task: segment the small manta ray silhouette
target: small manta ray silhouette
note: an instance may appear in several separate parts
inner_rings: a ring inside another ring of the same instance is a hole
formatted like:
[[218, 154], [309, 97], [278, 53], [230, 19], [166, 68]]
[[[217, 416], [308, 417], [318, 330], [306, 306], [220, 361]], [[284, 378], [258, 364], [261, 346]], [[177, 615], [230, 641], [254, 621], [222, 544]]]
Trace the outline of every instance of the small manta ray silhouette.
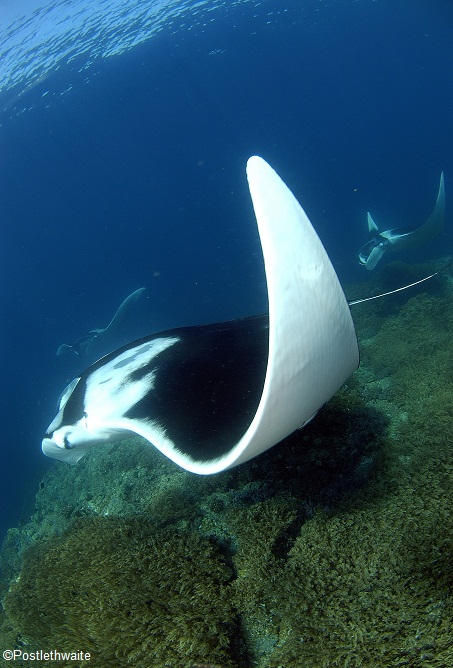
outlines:
[[72, 352], [79, 357], [84, 357], [99, 340], [114, 336], [123, 322], [131, 308], [145, 289], [141, 288], [132, 293], [122, 302], [109, 324], [104, 328], [99, 328], [93, 329], [84, 335], [80, 337], [72, 344], [63, 344], [59, 346], [56, 355], [60, 356], [68, 352]]

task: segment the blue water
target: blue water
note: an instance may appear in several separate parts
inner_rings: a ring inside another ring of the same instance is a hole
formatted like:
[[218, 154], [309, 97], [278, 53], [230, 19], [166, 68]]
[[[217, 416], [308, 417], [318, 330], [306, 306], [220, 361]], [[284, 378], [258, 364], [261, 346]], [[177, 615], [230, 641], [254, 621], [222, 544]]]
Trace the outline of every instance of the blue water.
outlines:
[[[448, 211], [453, 173], [453, 4], [444, 0], [293, 0], [174, 2], [46, 2], [17, 0], [4, 3], [0, 20], [0, 272], [2, 381], [0, 468], [1, 532], [30, 513], [42, 473], [53, 464], [40, 453], [41, 436], [54, 416], [58, 395], [82, 367], [76, 356], [56, 357], [58, 345], [71, 342], [92, 328], [105, 326], [122, 300], [137, 288], [146, 287], [123, 334], [131, 338], [169, 327], [231, 318], [266, 311], [266, 293], [259, 242], [245, 180], [245, 163], [250, 154], [259, 153], [273, 165], [301, 201], [321, 237], [343, 282], [370, 278], [356, 263], [356, 252], [366, 240], [365, 213], [369, 208], [390, 227], [422, 222], [434, 204], [441, 169], [445, 171]], [[428, 260], [446, 255], [452, 246], [448, 231], [442, 242], [426, 251]]]

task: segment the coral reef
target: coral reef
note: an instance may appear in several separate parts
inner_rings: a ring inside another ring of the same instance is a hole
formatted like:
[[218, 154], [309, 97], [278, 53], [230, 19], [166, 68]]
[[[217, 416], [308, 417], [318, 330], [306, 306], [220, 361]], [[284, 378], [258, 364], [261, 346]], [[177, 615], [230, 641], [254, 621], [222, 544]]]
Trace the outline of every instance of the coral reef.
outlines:
[[186, 667], [189, 661], [201, 662], [207, 659], [231, 666], [232, 645], [235, 637], [235, 613], [227, 595], [226, 585], [232, 574], [216, 549], [207, 541], [194, 533], [161, 528], [145, 520], [127, 520], [111, 517], [82, 518], [61, 537], [55, 537], [26, 551], [20, 577], [3, 600], [6, 613], [28, 649], [57, 647], [62, 651], [71, 651], [81, 647], [90, 653], [96, 666], [157, 666]]
[[428, 506], [416, 492], [410, 495], [407, 489], [383, 498], [377, 503], [365, 504], [362, 510], [348, 508], [330, 518], [321, 512], [303, 526], [275, 585], [280, 594], [273, 613], [281, 621], [279, 646], [265, 665], [275, 668], [282, 665], [339, 666], [408, 666], [419, 667], [452, 665], [453, 651], [451, 640], [453, 564], [451, 560], [453, 549], [451, 510], [451, 495], [441, 503], [435, 494]]
[[[37, 495], [35, 515], [22, 527], [10, 530], [0, 554], [3, 618], [0, 634], [4, 646], [80, 648], [94, 653], [97, 667], [250, 668], [400, 667], [431, 668], [453, 667], [453, 454], [451, 449], [453, 390], [453, 309], [451, 279], [448, 273], [417, 291], [354, 307], [362, 360], [360, 369], [309, 425], [252, 462], [214, 477], [197, 477], [180, 470], [139, 439], [93, 451], [74, 468], [55, 463], [44, 478]], [[405, 282], [402, 263], [375, 273], [377, 291]]]

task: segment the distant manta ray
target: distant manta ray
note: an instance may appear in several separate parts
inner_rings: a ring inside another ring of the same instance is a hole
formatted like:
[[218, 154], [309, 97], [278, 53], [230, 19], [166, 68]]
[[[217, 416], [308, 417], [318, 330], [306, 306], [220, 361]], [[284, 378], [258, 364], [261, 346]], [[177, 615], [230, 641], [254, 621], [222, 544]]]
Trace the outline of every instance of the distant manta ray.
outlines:
[[432, 239], [443, 231], [445, 218], [445, 204], [444, 175], [442, 171], [441, 175], [438, 194], [435, 206], [430, 216], [426, 221], [417, 227], [407, 227], [391, 229], [381, 232], [368, 211], [367, 216], [369, 233], [374, 236], [361, 249], [358, 256], [359, 262], [369, 270], [373, 269], [385, 252], [403, 250], [426, 244]]
[[89, 351], [93, 348], [95, 343], [113, 338], [120, 328], [122, 324], [127, 317], [130, 310], [145, 289], [141, 288], [132, 293], [122, 302], [109, 324], [103, 329], [99, 328], [93, 329], [84, 335], [80, 337], [72, 344], [64, 344], [60, 345], [57, 351], [57, 356], [60, 356], [68, 352], [72, 352], [79, 357], [83, 357], [87, 355]]

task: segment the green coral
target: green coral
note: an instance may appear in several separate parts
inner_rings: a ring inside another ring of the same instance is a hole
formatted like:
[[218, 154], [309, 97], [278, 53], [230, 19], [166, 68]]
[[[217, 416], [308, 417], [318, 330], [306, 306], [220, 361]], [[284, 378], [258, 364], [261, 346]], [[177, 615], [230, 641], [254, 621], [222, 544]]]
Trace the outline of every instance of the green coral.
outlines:
[[31, 549], [26, 553], [20, 577], [5, 597], [4, 605], [8, 618], [29, 648], [57, 648], [68, 651], [81, 648], [91, 653], [96, 668], [128, 666], [186, 668], [190, 663], [217, 662], [229, 667], [235, 665], [232, 658], [236, 631], [235, 614], [227, 593], [227, 586], [231, 573], [215, 548], [206, 540], [192, 533], [160, 528], [142, 521], [100, 517], [81, 520], [61, 538], [54, 538]]
[[[265, 665], [271, 668], [296, 665], [309, 665], [314, 668], [337, 666], [361, 666], [369, 668], [392, 666], [410, 666], [414, 668], [432, 668], [453, 665], [453, 650], [450, 631], [453, 612], [451, 589], [452, 563], [449, 567], [449, 577], [443, 576], [441, 582], [435, 572], [439, 553], [442, 547], [451, 560], [452, 541], [445, 542], [445, 531], [453, 530], [453, 523], [447, 519], [447, 509], [451, 507], [451, 499], [440, 509], [434, 501], [427, 510], [425, 502], [406, 491], [405, 495], [391, 495], [376, 505], [360, 510], [346, 510], [334, 517], [328, 517], [321, 513], [303, 526], [277, 584], [280, 594], [275, 614], [280, 616], [280, 645]], [[444, 539], [431, 551], [428, 547], [436, 533], [444, 535]], [[440, 510], [443, 524], [440, 531], [434, 526]]]
[[237, 577], [231, 585], [234, 600], [240, 614], [243, 632], [249, 648], [255, 659], [271, 650], [278, 638], [278, 629], [273, 622], [272, 613], [273, 604], [278, 593], [274, 586], [274, 579], [279, 570], [281, 559], [280, 552], [286, 553], [291, 528], [297, 517], [297, 505], [287, 498], [274, 498], [256, 503], [247, 508], [232, 510], [227, 514], [227, 520], [230, 530], [237, 540], [237, 547], [233, 559]]
[[[453, 308], [444, 278], [429, 285], [429, 294], [398, 293], [396, 308], [386, 300], [356, 306], [354, 312], [363, 360], [359, 371], [304, 430], [298, 432], [255, 460], [218, 476], [197, 477], [182, 471], [146, 445], [135, 442], [98, 449], [72, 468], [57, 465], [46, 476], [37, 498], [37, 512], [28, 524], [10, 532], [0, 555], [9, 592], [3, 601], [8, 614], [0, 631], [6, 647], [17, 638], [28, 647], [81, 645], [95, 657], [95, 668], [133, 666], [146, 668], [208, 666], [251, 668], [399, 667], [438, 668], [453, 665], [453, 451], [451, 447], [453, 391]], [[387, 290], [402, 282], [397, 275], [376, 278]], [[35, 544], [20, 566], [20, 554], [29, 543]], [[78, 516], [78, 522], [58, 536]]]
[[453, 619], [453, 458], [451, 442], [453, 390], [451, 376], [453, 310], [448, 300], [422, 294], [408, 300], [397, 316], [384, 319], [377, 334], [362, 355], [365, 369], [357, 374], [359, 379], [389, 378], [380, 393], [363, 381], [362, 395], [369, 398], [369, 405], [386, 412], [391, 421], [391, 438], [382, 441], [383, 452], [376, 475], [353, 496], [339, 502], [334, 513], [318, 512], [303, 525], [285, 564], [274, 577], [273, 589], [280, 592], [271, 614], [279, 625], [279, 642], [273, 653], [260, 665], [270, 668], [305, 665], [315, 668], [335, 666], [438, 668], [453, 665], [451, 626]]

